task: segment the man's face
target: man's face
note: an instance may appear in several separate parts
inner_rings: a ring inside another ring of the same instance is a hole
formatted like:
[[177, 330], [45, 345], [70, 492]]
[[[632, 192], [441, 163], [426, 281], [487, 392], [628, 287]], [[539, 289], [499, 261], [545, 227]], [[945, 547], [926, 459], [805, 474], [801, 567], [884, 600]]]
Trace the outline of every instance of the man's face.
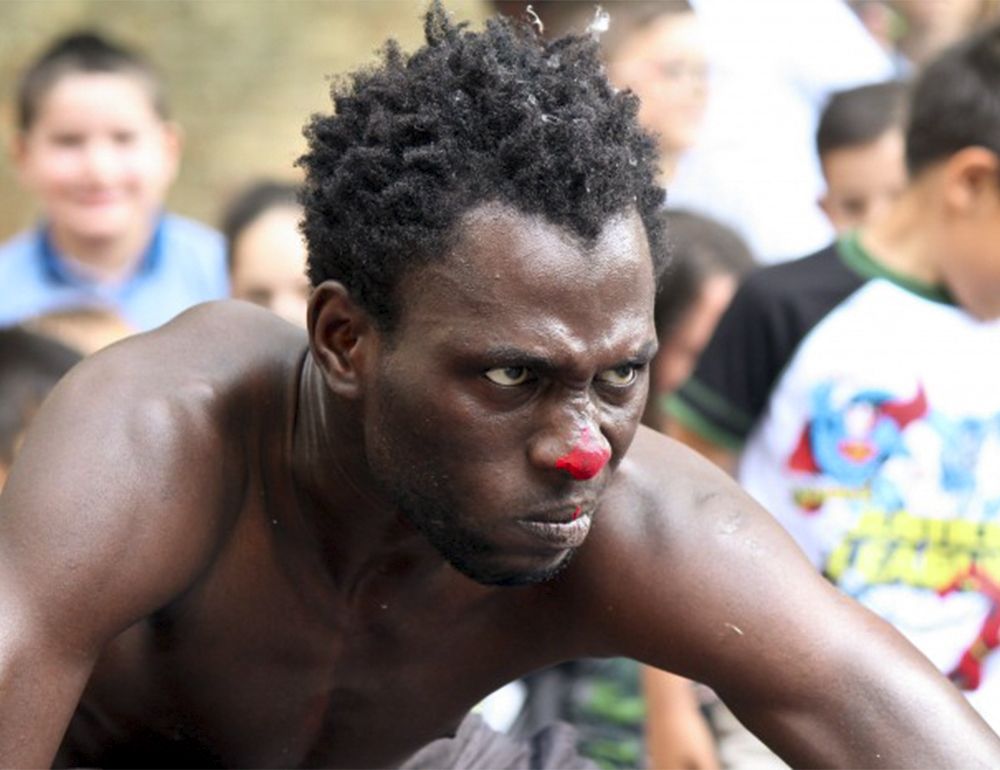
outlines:
[[895, 128], [887, 131], [873, 141], [865, 145], [846, 147], [825, 153], [821, 163], [828, 190], [819, 203], [838, 233], [871, 223], [885, 212], [902, 193], [906, 184], [906, 173], [904, 151], [904, 137], [901, 129]]
[[128, 238], [136, 228], [143, 231], [162, 204], [167, 189], [176, 172], [179, 151], [176, 132], [156, 114], [148, 89], [139, 76], [116, 73], [75, 73], [60, 78], [42, 98], [33, 124], [18, 141], [17, 159], [22, 181], [38, 198], [59, 241], [71, 247], [79, 243], [111, 243]]
[[584, 540], [600, 498], [633, 437], [645, 402], [648, 363], [656, 348], [653, 320], [654, 281], [645, 233], [637, 214], [610, 220], [593, 248], [587, 249], [558, 227], [499, 206], [483, 206], [465, 217], [457, 247], [443, 261], [412, 271], [398, 288], [402, 308], [399, 322], [365, 386], [368, 460], [377, 482], [450, 563], [471, 578], [487, 584], [523, 584], [545, 579], [557, 571]]

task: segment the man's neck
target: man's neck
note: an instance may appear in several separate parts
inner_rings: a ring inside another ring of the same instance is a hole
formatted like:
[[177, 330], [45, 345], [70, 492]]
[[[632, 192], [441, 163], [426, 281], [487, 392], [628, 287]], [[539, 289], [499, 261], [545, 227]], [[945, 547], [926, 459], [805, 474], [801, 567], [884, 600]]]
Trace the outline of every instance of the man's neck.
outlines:
[[859, 235], [861, 244], [874, 260], [889, 270], [902, 276], [935, 287], [943, 282], [938, 260], [940, 255], [938, 243], [934, 201], [927, 200], [925, 192], [919, 187], [910, 187], [882, 219], [862, 229]]
[[299, 516], [319, 545], [325, 569], [337, 585], [350, 587], [363, 583], [367, 574], [386, 571], [388, 565], [408, 564], [407, 570], [440, 570], [446, 563], [416, 529], [381, 492], [367, 465], [360, 420], [350, 407], [331, 394], [312, 356], [307, 354], [302, 369], [292, 446], [291, 471], [299, 506]]
[[98, 282], [115, 282], [127, 278], [137, 269], [148, 249], [157, 225], [156, 219], [137, 227], [119, 237], [111, 238], [85, 238], [57, 226], [50, 226], [49, 236], [56, 252], [73, 270]]

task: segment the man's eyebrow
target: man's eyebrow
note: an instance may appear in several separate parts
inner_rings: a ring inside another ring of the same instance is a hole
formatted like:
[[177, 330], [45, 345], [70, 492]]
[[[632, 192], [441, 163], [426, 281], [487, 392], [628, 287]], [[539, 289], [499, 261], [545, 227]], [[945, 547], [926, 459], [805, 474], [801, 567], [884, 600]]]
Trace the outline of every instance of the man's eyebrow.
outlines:
[[483, 359], [500, 366], [508, 365], [524, 366], [536, 371], [553, 371], [557, 366], [555, 359], [512, 346], [489, 347], [483, 354]]
[[[483, 354], [483, 358], [499, 366], [524, 366], [539, 372], [550, 372], [556, 370], [559, 366], [557, 359], [531, 352], [512, 346], [489, 347]], [[652, 359], [658, 348], [658, 343], [654, 338], [642, 344], [634, 353], [622, 357], [622, 363], [634, 361], [647, 362]]]

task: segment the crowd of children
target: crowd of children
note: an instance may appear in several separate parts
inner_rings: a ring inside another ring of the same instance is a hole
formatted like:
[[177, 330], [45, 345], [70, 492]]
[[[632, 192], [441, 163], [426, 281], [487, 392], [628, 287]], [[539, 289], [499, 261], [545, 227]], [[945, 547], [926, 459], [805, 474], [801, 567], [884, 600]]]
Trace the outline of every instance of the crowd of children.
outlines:
[[[970, 29], [995, 17], [992, 2], [956, 3], [962, 12], [934, 24], [924, 2], [827, 2], [795, 7], [784, 26], [763, 6], [735, 8], [721, 1], [605, 3], [606, 21], [592, 3], [495, 3], [504, 12], [523, 15], [546, 35], [574, 32], [600, 36], [609, 81], [641, 97], [640, 122], [657, 140], [668, 205], [662, 213], [672, 259], [655, 304], [660, 353], [653, 363], [645, 423], [690, 445], [729, 471], [781, 522], [829, 581], [894, 624], [949, 676], [993, 727], [1000, 728], [1000, 571], [1000, 330], [1000, 250], [1000, 26]], [[222, 210], [218, 230], [165, 210], [166, 193], [178, 172], [182, 143], [157, 69], [142, 55], [95, 33], [72, 33], [54, 42], [21, 74], [13, 154], [20, 182], [38, 201], [41, 219], [0, 244], [0, 363], [0, 489], [26, 425], [49, 389], [80, 358], [130, 334], [155, 328], [196, 303], [229, 297], [255, 302], [304, 327], [309, 293], [295, 182], [261, 181], [248, 186]], [[582, 662], [526, 681], [535, 715], [508, 720], [526, 731], [555, 716], [578, 722], [585, 749], [605, 766], [781, 767], [714, 697], [682, 678], [645, 671], [647, 706], [639, 698], [639, 669], [615, 662]], [[738, 32], [760, 51], [751, 68], [739, 48], [717, 53]], [[834, 31], [864, 43], [863, 55], [828, 46]], [[725, 99], [750, 78], [758, 103]], [[747, 30], [769, 22], [767, 46]], [[806, 229], [798, 210], [827, 224]], [[821, 173], [821, 188], [798, 172]], [[781, 263], [754, 270], [755, 260]]]

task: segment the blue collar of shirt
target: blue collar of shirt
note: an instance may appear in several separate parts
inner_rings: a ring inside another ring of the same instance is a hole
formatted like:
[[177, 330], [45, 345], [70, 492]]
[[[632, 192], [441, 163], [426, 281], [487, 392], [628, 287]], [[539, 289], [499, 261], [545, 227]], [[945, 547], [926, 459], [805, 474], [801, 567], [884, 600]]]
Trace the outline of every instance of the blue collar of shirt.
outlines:
[[[94, 282], [81, 277], [80, 273], [67, 265], [65, 260], [56, 250], [52, 242], [48, 226], [41, 226], [39, 230], [39, 249], [43, 268], [50, 279], [56, 283], [66, 285], [79, 285]], [[158, 218], [156, 227], [152, 238], [135, 271], [124, 282], [128, 283], [138, 276], [150, 273], [158, 267], [162, 259], [163, 245], [164, 217], [162, 213]]]

